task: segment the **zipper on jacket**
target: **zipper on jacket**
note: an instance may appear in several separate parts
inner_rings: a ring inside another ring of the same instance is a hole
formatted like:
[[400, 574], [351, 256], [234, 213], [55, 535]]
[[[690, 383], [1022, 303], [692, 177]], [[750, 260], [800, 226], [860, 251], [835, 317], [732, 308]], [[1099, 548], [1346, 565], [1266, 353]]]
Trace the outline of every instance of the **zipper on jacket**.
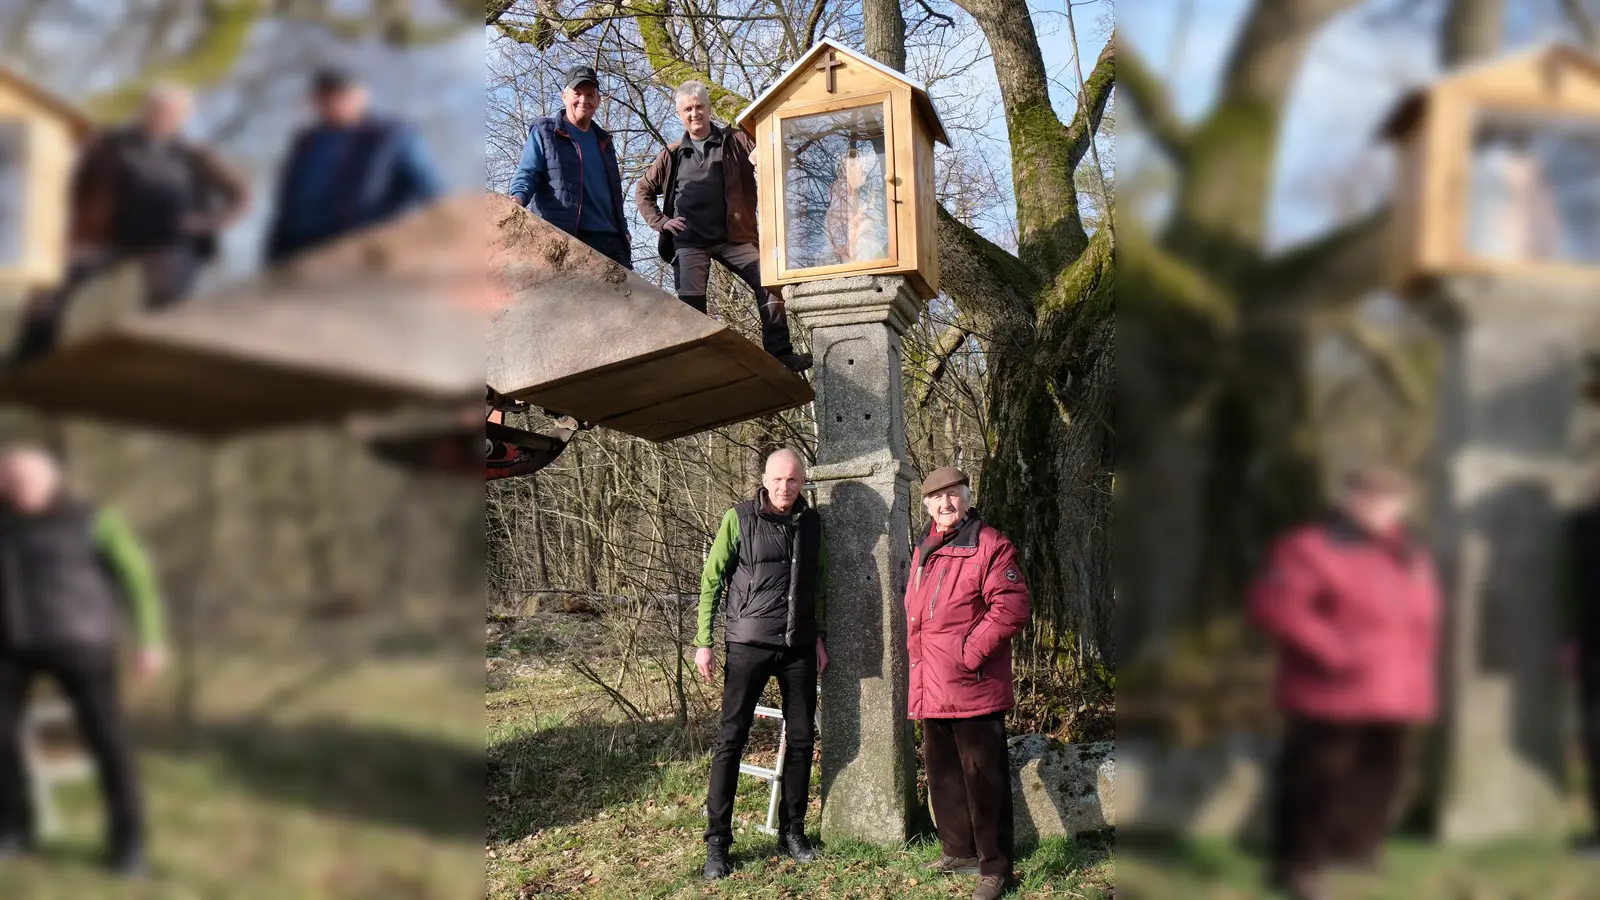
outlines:
[[941, 570], [939, 578], [935, 585], [935, 589], [930, 599], [929, 610], [928, 615], [930, 619], [933, 615], [938, 595], [947, 570]]
[[583, 168], [583, 158], [581, 146], [577, 141], [569, 136], [569, 140], [573, 141], [575, 149], [579, 157], [578, 201], [575, 225], [575, 230], [581, 230], [581, 214], [584, 191], [583, 176], [582, 172]]

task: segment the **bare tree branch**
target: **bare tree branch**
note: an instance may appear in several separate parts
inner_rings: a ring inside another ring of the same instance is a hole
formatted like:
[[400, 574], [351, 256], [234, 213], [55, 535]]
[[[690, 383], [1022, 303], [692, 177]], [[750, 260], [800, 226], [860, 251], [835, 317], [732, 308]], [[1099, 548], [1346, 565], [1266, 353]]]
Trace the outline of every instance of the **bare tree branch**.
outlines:
[[[1103, 49], [1087, 82], [1082, 82], [1078, 98], [1078, 108], [1067, 134], [1070, 143], [1069, 158], [1075, 170], [1087, 150], [1095, 153], [1095, 166], [1099, 168], [1098, 154], [1094, 147], [1094, 136], [1098, 131], [1116, 79], [1116, 43], [1114, 35]], [[1112, 205], [1106, 197], [1106, 205], [1109, 210]]]
[[1019, 233], [1019, 257], [1038, 273], [1048, 278], [1081, 254], [1088, 241], [1079, 212], [1074, 178], [1073, 141], [1050, 104], [1049, 81], [1028, 5], [1004, 0], [955, 0], [977, 23], [989, 43], [1011, 142], [1013, 178]]
[[1600, 23], [1594, 14], [1588, 10], [1582, 0], [1562, 0], [1562, 7], [1568, 19], [1578, 32], [1583, 43], [1591, 49], [1600, 49]]
[[1426, 374], [1419, 371], [1406, 355], [1403, 347], [1355, 315], [1349, 315], [1338, 334], [1367, 359], [1382, 380], [1410, 411], [1419, 412], [1426, 410], [1431, 393]]
[[947, 327], [934, 346], [931, 356], [923, 368], [927, 378], [922, 386], [918, 404], [919, 409], [926, 407], [933, 395], [934, 388], [947, 369], [950, 357], [965, 344], [972, 332], [967, 326], [964, 318], [958, 316], [956, 321]]
[[1188, 129], [1178, 116], [1167, 88], [1134, 50], [1125, 47], [1120, 49], [1117, 76], [1118, 89], [1131, 103], [1152, 139], [1176, 164], [1180, 165], [1187, 154], [1191, 137]]
[[1391, 208], [1384, 206], [1274, 260], [1263, 278], [1264, 283], [1275, 286], [1271, 294], [1252, 298], [1255, 302], [1275, 304], [1285, 303], [1303, 309], [1352, 304], [1376, 287], [1384, 255], [1388, 248]]
[[955, 27], [955, 20], [950, 16], [933, 9], [926, 0], [915, 0], [925, 13], [924, 22], [928, 19], [935, 19], [940, 20], [942, 24], [938, 27]]

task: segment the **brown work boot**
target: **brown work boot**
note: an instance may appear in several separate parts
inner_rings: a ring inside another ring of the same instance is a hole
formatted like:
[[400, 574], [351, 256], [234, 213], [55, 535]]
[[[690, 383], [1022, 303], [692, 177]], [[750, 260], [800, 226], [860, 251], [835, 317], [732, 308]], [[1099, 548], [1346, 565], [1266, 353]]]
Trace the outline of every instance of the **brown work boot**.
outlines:
[[972, 900], [998, 900], [1006, 891], [1009, 886], [1010, 879], [1004, 876], [994, 875], [985, 875], [980, 878], [979, 882], [972, 895]]
[[937, 861], [926, 866], [925, 871], [938, 874], [949, 874], [974, 875], [979, 874], [979, 861], [977, 857], [955, 857], [945, 854]]

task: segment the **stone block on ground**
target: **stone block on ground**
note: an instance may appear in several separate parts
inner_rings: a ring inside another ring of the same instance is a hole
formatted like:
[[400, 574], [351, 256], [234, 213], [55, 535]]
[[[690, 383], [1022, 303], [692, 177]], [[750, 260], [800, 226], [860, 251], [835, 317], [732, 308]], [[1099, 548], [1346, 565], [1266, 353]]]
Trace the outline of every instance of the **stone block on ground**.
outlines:
[[1064, 743], [1039, 734], [1013, 736], [1008, 741], [1011, 771], [1011, 785], [1017, 841], [1026, 844], [1050, 837], [1067, 837], [1115, 826], [1114, 795], [1115, 771], [1115, 744], [1111, 742], [1079, 744]]
[[1210, 744], [1192, 747], [1167, 745], [1151, 740], [1119, 740], [1119, 829], [1172, 837], [1259, 840], [1266, 835], [1271, 766], [1275, 749], [1268, 735], [1240, 734]]

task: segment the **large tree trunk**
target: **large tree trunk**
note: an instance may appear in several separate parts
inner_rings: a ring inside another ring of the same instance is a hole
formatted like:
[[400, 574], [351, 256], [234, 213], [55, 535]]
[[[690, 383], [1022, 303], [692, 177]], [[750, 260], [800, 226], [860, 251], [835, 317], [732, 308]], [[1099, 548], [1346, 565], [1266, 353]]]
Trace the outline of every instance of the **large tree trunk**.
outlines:
[[864, 29], [864, 49], [867, 55], [897, 71], [903, 71], [905, 67], [905, 54], [906, 24], [898, 0], [868, 0], [861, 5]]

